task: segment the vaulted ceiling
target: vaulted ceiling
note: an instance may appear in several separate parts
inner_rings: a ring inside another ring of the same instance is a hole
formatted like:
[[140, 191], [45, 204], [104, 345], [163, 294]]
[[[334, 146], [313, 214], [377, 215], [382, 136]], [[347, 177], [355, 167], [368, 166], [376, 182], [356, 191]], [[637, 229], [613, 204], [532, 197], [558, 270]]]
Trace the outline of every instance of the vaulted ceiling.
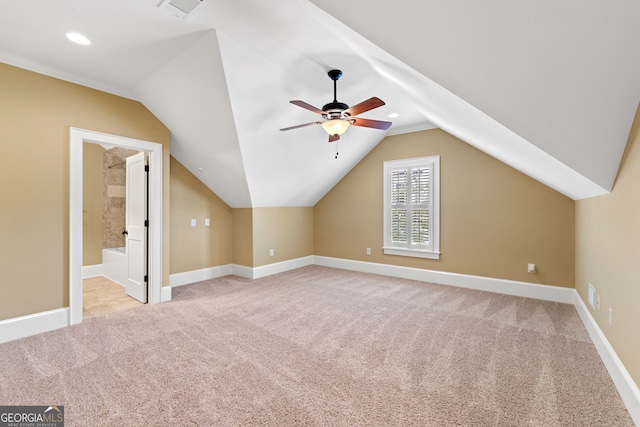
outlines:
[[[520, 2], [493, 0], [478, 2], [442, 0], [396, 0], [392, 2], [310, 0], [205, 0], [185, 19], [179, 19], [157, 6], [159, 0], [112, 0], [108, 2], [33, 0], [7, 3], [0, 15], [0, 61], [140, 101], [171, 130], [171, 154], [232, 207], [312, 206], [387, 135], [438, 127], [572, 198], [579, 199], [606, 193], [612, 188], [640, 96], [640, 2], [633, 0], [610, 2], [587, 0]], [[327, 134], [317, 125], [280, 133], [280, 128], [318, 120], [316, 114], [288, 103], [297, 98], [320, 108], [333, 99], [333, 87], [326, 71], [340, 68], [344, 74], [338, 82], [338, 99], [352, 106], [374, 95], [384, 100], [386, 105], [361, 115], [366, 118], [394, 121], [389, 131], [351, 127], [342, 137], [338, 146], [327, 141]], [[67, 31], [82, 32], [93, 42], [90, 46], [74, 45], [64, 38]]]

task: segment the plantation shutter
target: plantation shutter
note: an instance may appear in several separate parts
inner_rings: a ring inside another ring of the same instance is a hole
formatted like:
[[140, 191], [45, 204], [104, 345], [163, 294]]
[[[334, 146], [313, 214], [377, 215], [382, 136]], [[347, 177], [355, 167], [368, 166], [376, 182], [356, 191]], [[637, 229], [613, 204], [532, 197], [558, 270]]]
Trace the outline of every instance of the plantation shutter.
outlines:
[[411, 189], [411, 244], [416, 245], [428, 245], [430, 240], [429, 208], [430, 188], [430, 169], [425, 167], [411, 169], [412, 182]]
[[390, 171], [391, 236], [391, 242], [395, 244], [408, 245], [429, 245], [430, 239], [430, 198], [431, 172], [429, 167], [408, 167], [394, 169]]
[[435, 155], [426, 157], [385, 161], [383, 165], [384, 175], [384, 254], [434, 259], [440, 259], [440, 156]]
[[408, 182], [408, 169], [398, 169], [391, 172], [391, 241], [394, 243], [406, 244], [408, 239], [408, 193], [409, 189]]

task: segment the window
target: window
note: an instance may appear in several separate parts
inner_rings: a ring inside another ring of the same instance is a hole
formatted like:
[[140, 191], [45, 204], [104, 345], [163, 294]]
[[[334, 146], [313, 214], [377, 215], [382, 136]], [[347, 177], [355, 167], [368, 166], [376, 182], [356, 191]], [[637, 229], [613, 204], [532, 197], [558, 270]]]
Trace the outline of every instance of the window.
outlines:
[[439, 259], [440, 252], [439, 241], [439, 176], [440, 156], [431, 156], [427, 157], [384, 162], [384, 254], [390, 254], [435, 259]]

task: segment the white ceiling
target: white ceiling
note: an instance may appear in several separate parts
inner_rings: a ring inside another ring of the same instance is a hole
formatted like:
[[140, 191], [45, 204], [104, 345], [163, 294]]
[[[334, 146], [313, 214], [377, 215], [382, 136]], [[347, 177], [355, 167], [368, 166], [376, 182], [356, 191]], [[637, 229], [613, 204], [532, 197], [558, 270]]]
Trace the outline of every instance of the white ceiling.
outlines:
[[[17, 2], [5, 0], [0, 18], [0, 61], [138, 100], [172, 130], [171, 153], [232, 207], [312, 206], [386, 135], [439, 127], [576, 200], [608, 192], [612, 188], [640, 95], [640, 26], [636, 25], [640, 10], [638, 0], [607, 2], [592, 0], [520, 2], [493, 0], [482, 2], [397, 0], [391, 5], [363, 0], [340, 2], [325, 0], [207, 0], [186, 20], [177, 19], [156, 6], [156, 0], [65, 1], [35, 0]], [[389, 131], [351, 127], [339, 142], [340, 156], [335, 160], [336, 147], [318, 125], [280, 133], [280, 128], [317, 120], [319, 116], [287, 102], [299, 98], [319, 108], [333, 99], [332, 83], [325, 73], [335, 67], [345, 72], [338, 82], [338, 100], [353, 105], [376, 95], [388, 104], [361, 115], [366, 118], [394, 121]], [[92, 40], [92, 46], [77, 46], [65, 40], [65, 31], [80, 31]], [[401, 115], [393, 120], [386, 117], [393, 112]]]

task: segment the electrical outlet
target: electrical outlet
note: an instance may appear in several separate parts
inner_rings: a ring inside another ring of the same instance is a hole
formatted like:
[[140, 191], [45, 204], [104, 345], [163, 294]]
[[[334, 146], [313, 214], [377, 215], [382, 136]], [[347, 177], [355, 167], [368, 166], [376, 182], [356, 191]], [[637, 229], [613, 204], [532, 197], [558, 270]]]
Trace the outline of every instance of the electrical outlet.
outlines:
[[532, 263], [529, 263], [528, 266], [528, 273], [535, 273], [536, 271], [536, 265]]
[[191, 221], [191, 227], [196, 227], [197, 222], [195, 218], [192, 218]]
[[591, 307], [595, 310], [596, 308], [596, 290], [594, 286], [590, 283], [588, 283], [588, 302]]
[[366, 253], [367, 255], [371, 255], [371, 248], [366, 248]]
[[608, 321], [610, 326], [612, 326], [613, 320], [613, 313], [612, 308], [609, 308], [608, 315]]
[[269, 252], [269, 256], [272, 256], [270, 257], [274, 256], [274, 249], [270, 249]]
[[208, 227], [209, 225], [210, 227], [210, 220], [209, 218], [205, 218], [204, 223], [204, 225]]

